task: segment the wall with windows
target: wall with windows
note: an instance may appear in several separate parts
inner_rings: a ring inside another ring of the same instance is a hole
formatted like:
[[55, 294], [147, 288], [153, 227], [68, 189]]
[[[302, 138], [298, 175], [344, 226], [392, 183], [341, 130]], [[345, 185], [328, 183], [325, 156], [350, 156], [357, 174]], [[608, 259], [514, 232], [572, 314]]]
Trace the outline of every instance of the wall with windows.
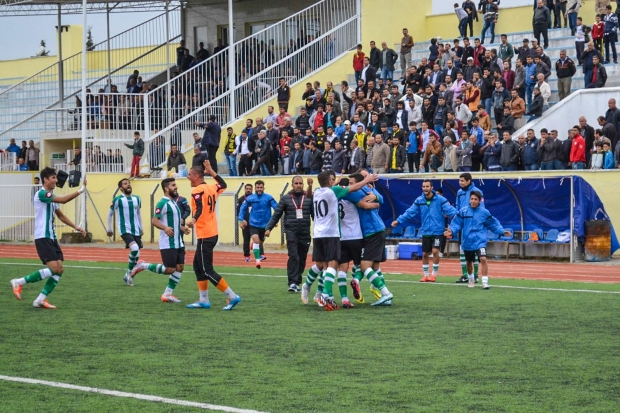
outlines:
[[[251, 34], [255, 33], [316, 3], [316, 0], [282, 0], [256, 1], [233, 1], [235, 41], [241, 39]], [[193, 52], [198, 49], [198, 42], [204, 42], [207, 49], [211, 52], [217, 45], [217, 40], [223, 37], [225, 46], [228, 35], [228, 1], [219, 1], [213, 4], [197, 6], [189, 6], [184, 11], [186, 24], [185, 33], [186, 45]], [[293, 25], [282, 34], [281, 39], [274, 39], [276, 43], [288, 42], [289, 38], [297, 39], [299, 30], [304, 28]], [[312, 33], [313, 29], [312, 24], [308, 24], [307, 30]], [[267, 44], [271, 39], [264, 39]]]

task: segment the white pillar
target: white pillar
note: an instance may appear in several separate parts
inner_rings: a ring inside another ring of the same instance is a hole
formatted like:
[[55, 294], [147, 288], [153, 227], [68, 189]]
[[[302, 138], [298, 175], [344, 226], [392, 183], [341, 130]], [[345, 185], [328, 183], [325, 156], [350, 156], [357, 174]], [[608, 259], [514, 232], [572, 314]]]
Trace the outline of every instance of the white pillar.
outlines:
[[234, 35], [233, 9], [232, 0], [228, 0], [229, 28], [229, 39], [228, 58], [229, 92], [230, 90], [229, 121], [231, 122], [235, 120], [236, 116], [236, 108], [234, 88], [235, 88], [235, 58]]
[[112, 85], [111, 76], [111, 69], [110, 38], [110, 6], [108, 2], [106, 5], [106, 18], [107, 40], [107, 55], [108, 77], [108, 83], [110, 86], [108, 93], [111, 93], [111, 83]]
[[[170, 67], [171, 63], [170, 58], [170, 34], [169, 11], [169, 0], [165, 4], [166, 20], [166, 64], [167, 86], [167, 92], [166, 104], [167, 108], [166, 112], [167, 114], [165, 118], [166, 122], [162, 126], [164, 128], [168, 126], [172, 119], [171, 112], [171, 82]], [[147, 139], [148, 140], [150, 131], [146, 130]], [[176, 70], [179, 70], [178, 66]], [[183, 10], [180, 11], [183, 13]], [[183, 32], [182, 37], [183, 39]]]
[[[81, 161], [81, 171], [85, 180], [86, 174], [86, 160], [85, 153], [86, 146], [87, 124], [86, 87], [87, 89], [87, 48], [86, 44], [87, 40], [87, 0], [83, 0], [82, 3], [83, 8], [82, 15], [83, 23], [82, 50], [82, 86], [81, 97], [82, 103], [81, 116], [81, 150], [82, 154]], [[80, 226], [86, 229], [86, 194], [80, 197], [81, 204], [80, 219]]]

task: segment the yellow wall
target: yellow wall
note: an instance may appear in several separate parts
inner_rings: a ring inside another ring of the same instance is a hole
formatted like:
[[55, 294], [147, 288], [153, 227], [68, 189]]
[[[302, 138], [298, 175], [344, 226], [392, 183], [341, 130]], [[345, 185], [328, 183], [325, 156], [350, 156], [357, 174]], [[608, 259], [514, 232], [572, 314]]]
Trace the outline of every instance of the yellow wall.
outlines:
[[[225, 177], [228, 188], [227, 192], [219, 198], [217, 205], [219, 232], [219, 242], [230, 244], [234, 243], [235, 205], [234, 196], [230, 196], [237, 190], [242, 183], [253, 183], [258, 179], [265, 181], [266, 192], [272, 194], [278, 201], [285, 184], [290, 182], [291, 177], [241, 177], [233, 178]], [[614, 225], [617, 236], [620, 237], [620, 209], [614, 207], [620, 200], [620, 195], [616, 189], [620, 183], [620, 172], [603, 172], [585, 171], [579, 174], [594, 188], [601, 199]], [[88, 178], [89, 191], [102, 218], [105, 222], [112, 196], [117, 186], [117, 182], [127, 176], [119, 174], [91, 174]], [[150, 193], [160, 181], [155, 179], [132, 180], [133, 193], [141, 197], [143, 202], [143, 209], [142, 216], [145, 227], [144, 242], [150, 242]], [[105, 232], [96, 215], [93, 206], [89, 203], [87, 208], [89, 228], [96, 240], [106, 240]], [[449, 179], [455, 179], [458, 174], [414, 174], [406, 176], [410, 178]], [[187, 179], [178, 179], [179, 193], [187, 198], [192, 190]], [[280, 243], [280, 225], [267, 240], [267, 244], [274, 246]], [[486, 173], [475, 175], [474, 179], [507, 177], [507, 175]], [[547, 171], [543, 176], [566, 176], [566, 171]], [[155, 196], [155, 203], [161, 198], [162, 192], [158, 187]], [[159, 231], [155, 229], [155, 241], [157, 242]], [[537, 177], [543, 174], [532, 174]], [[286, 191], [291, 189], [290, 184]], [[117, 242], [121, 242], [120, 237]]]

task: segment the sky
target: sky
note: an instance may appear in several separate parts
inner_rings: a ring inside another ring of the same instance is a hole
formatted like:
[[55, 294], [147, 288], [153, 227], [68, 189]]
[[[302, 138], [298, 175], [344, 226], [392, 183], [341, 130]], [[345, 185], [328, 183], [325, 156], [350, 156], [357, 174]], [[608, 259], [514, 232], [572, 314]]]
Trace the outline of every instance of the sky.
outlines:
[[[46, 49], [50, 51], [50, 55], [56, 55], [56, 43], [55, 38], [56, 34], [57, 16], [31, 16], [17, 17], [13, 16], [0, 18], [0, 39], [12, 39], [4, 42], [0, 54], [0, 60], [10, 60], [34, 56], [38, 50], [41, 39], [46, 41]], [[112, 36], [139, 24], [162, 13], [160, 12], [142, 12], [138, 13], [110, 13], [110, 32]], [[92, 27], [93, 42], [98, 43], [106, 39], [106, 14], [92, 14], [88, 16], [88, 26]], [[82, 24], [82, 14], [62, 15], [62, 24]]]

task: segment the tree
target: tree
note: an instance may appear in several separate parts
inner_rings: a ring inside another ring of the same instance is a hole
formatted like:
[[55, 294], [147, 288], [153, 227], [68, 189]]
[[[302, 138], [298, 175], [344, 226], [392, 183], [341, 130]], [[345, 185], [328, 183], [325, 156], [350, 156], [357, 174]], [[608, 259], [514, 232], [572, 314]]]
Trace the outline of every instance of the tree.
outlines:
[[87, 51], [92, 51], [95, 49], [95, 45], [92, 36], [92, 31], [91, 33], [92, 27], [89, 27], [87, 33], [87, 38], [86, 45]]

